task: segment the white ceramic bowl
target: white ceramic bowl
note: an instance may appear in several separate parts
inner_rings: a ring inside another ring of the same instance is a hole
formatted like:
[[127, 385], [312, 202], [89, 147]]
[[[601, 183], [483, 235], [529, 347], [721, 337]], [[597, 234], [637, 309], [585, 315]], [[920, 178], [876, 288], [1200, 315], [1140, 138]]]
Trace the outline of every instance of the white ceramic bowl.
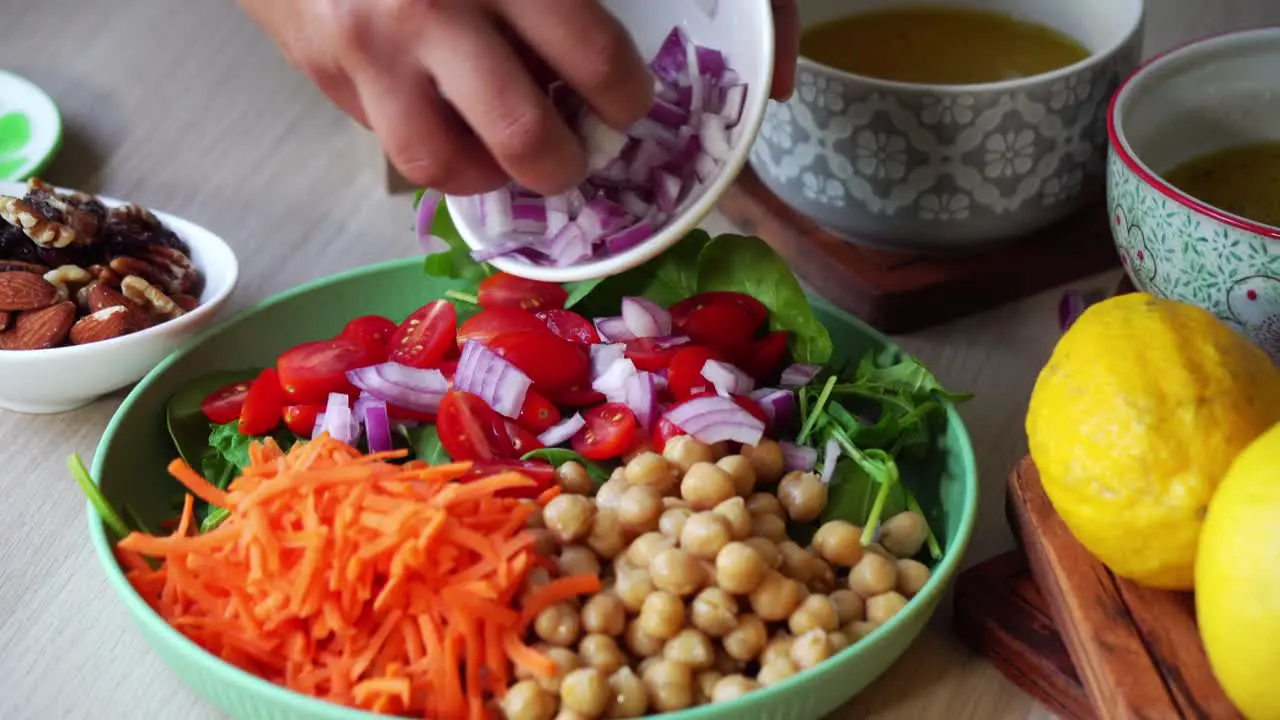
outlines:
[[[648, 240], [624, 252], [568, 267], [538, 266], [512, 258], [497, 258], [490, 263], [499, 270], [530, 279], [561, 283], [614, 275], [646, 262], [670, 247], [695, 227], [709, 213], [745, 165], [752, 144], [760, 128], [768, 100], [774, 64], [774, 32], [770, 0], [607, 0], [603, 2], [631, 33], [643, 57], [650, 60], [676, 24], [683, 27], [694, 42], [723, 52], [729, 64], [749, 87], [741, 121], [731, 132], [731, 152], [716, 178], [688, 198], [678, 210], [676, 218]], [[448, 207], [463, 238], [474, 249], [485, 248], [487, 239], [477, 230], [465, 199], [447, 198]]]
[[[78, 409], [105, 395], [137, 381], [192, 334], [209, 324], [234, 290], [238, 276], [238, 263], [232, 250], [222, 239], [207, 229], [177, 217], [153, 210], [157, 218], [189, 245], [191, 259], [205, 278], [198, 308], [175, 319], [136, 333], [93, 344], [28, 351], [0, 351], [0, 408], [31, 414], [50, 414]], [[0, 194], [19, 197], [26, 195], [26, 185], [21, 183], [0, 183]], [[109, 207], [126, 204], [122, 201], [99, 197]]]

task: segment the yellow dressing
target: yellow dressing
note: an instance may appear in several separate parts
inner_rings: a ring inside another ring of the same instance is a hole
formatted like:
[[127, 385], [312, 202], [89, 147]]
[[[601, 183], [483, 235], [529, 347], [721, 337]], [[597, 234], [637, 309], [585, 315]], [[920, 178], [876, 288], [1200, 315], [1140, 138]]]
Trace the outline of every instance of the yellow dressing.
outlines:
[[1273, 141], [1236, 146], [1195, 157], [1179, 165], [1164, 175], [1165, 180], [1183, 192], [1203, 202], [1230, 213], [1267, 225], [1280, 226], [1280, 142]]

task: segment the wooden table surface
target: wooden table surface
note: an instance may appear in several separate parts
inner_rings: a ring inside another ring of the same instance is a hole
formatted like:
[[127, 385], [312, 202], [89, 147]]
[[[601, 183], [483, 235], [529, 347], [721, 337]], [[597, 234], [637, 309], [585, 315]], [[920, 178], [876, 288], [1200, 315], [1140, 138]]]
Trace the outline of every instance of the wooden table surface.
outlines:
[[[0, 0], [0, 65], [43, 86], [61, 107], [67, 127], [63, 151], [45, 175], [51, 181], [133, 200], [189, 218], [222, 234], [239, 253], [242, 276], [230, 312], [305, 281], [360, 265], [415, 254], [409, 201], [383, 193], [381, 159], [371, 139], [328, 105], [304, 79], [287, 68], [229, 0], [190, 2], [151, 0]], [[88, 458], [121, 396], [116, 395], [75, 413], [35, 418], [0, 411], [0, 525], [12, 539], [0, 545], [0, 718], [17, 719], [202, 720], [218, 716], [174, 677], [144, 643], [105, 581], [87, 542], [84, 500], [65, 471], [64, 460], [74, 450]], [[897, 339], [928, 363], [949, 387], [978, 393], [964, 408], [986, 487], [978, 531], [968, 555], [970, 563], [1007, 549], [1012, 541], [1002, 518], [1003, 478], [1025, 449], [1022, 422], [1028, 390], [1056, 337], [1057, 290], [989, 313]], [[992, 719], [1046, 716], [1044, 711], [946, 633], [947, 610], [897, 665], [837, 717]], [[1114, 286], [1115, 274], [1094, 279], [1098, 288]], [[1230, 11], [1218, 24], [1240, 24], [1239, 12]], [[721, 218], [711, 217], [710, 229], [729, 229]], [[1169, 21], [1154, 22], [1169, 34]]]

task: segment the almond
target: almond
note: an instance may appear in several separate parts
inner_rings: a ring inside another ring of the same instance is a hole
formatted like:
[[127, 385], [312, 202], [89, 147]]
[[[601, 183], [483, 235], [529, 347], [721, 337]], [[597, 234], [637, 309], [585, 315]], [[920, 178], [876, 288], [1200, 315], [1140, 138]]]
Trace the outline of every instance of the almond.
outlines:
[[137, 330], [147, 327], [150, 323], [144, 310], [121, 293], [101, 283], [94, 283], [89, 286], [86, 299], [89, 312], [95, 313], [111, 307], [122, 307], [127, 308], [130, 314], [129, 323]]
[[0, 350], [34, 350], [51, 348], [63, 342], [75, 321], [76, 311], [75, 304], [69, 301], [41, 309], [18, 313], [10, 328], [0, 333]]
[[70, 330], [70, 340], [72, 344], [81, 345], [112, 339], [126, 335], [139, 329], [133, 324], [129, 308], [117, 305], [108, 307], [81, 318]]
[[0, 272], [0, 311], [25, 311], [46, 308], [54, 304], [58, 295], [57, 288], [38, 274], [23, 271]]

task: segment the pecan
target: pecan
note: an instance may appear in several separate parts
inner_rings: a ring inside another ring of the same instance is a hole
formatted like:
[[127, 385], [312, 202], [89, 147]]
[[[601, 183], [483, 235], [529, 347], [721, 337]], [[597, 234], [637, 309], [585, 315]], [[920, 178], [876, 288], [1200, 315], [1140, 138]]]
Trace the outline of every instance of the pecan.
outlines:
[[9, 326], [11, 319], [11, 313], [6, 311], [0, 311], [0, 332], [6, 330]]
[[96, 281], [113, 288], [118, 288], [120, 284], [121, 278], [119, 274], [106, 265], [98, 264], [94, 264], [87, 268], [88, 273], [93, 276]]
[[190, 312], [199, 306], [199, 300], [193, 296], [179, 293], [172, 296], [172, 300], [181, 308], [186, 312]]
[[199, 291], [200, 273], [186, 254], [181, 251], [165, 245], [154, 245], [138, 254], [138, 258], [148, 263], [159, 280], [158, 285], [171, 295], [178, 294], [191, 294]]
[[135, 275], [129, 275], [122, 280], [121, 291], [125, 297], [147, 309], [148, 313], [154, 317], [165, 319], [173, 319], [186, 313], [169, 296], [142, 277]]
[[113, 271], [123, 278], [132, 275], [141, 277], [151, 284], [162, 287], [167, 284], [157, 268], [138, 258], [130, 256], [117, 256], [112, 258], [108, 264], [109, 269]]
[[0, 219], [23, 230], [26, 235], [39, 246], [51, 248], [63, 248], [77, 242], [79, 238], [75, 229], [50, 218], [34, 206], [24, 200], [7, 196], [0, 196]]
[[80, 244], [91, 244], [96, 237], [106, 214], [105, 208], [95, 197], [82, 193], [72, 193], [62, 194], [52, 187], [35, 177], [28, 181], [28, 192], [24, 200], [43, 216], [50, 220], [71, 228], [76, 232]]
[[140, 250], [155, 246], [167, 246], [189, 255], [189, 248], [177, 235], [167, 228], [147, 209], [138, 205], [131, 204], [109, 209], [102, 235], [108, 251], [114, 254], [134, 254]]

